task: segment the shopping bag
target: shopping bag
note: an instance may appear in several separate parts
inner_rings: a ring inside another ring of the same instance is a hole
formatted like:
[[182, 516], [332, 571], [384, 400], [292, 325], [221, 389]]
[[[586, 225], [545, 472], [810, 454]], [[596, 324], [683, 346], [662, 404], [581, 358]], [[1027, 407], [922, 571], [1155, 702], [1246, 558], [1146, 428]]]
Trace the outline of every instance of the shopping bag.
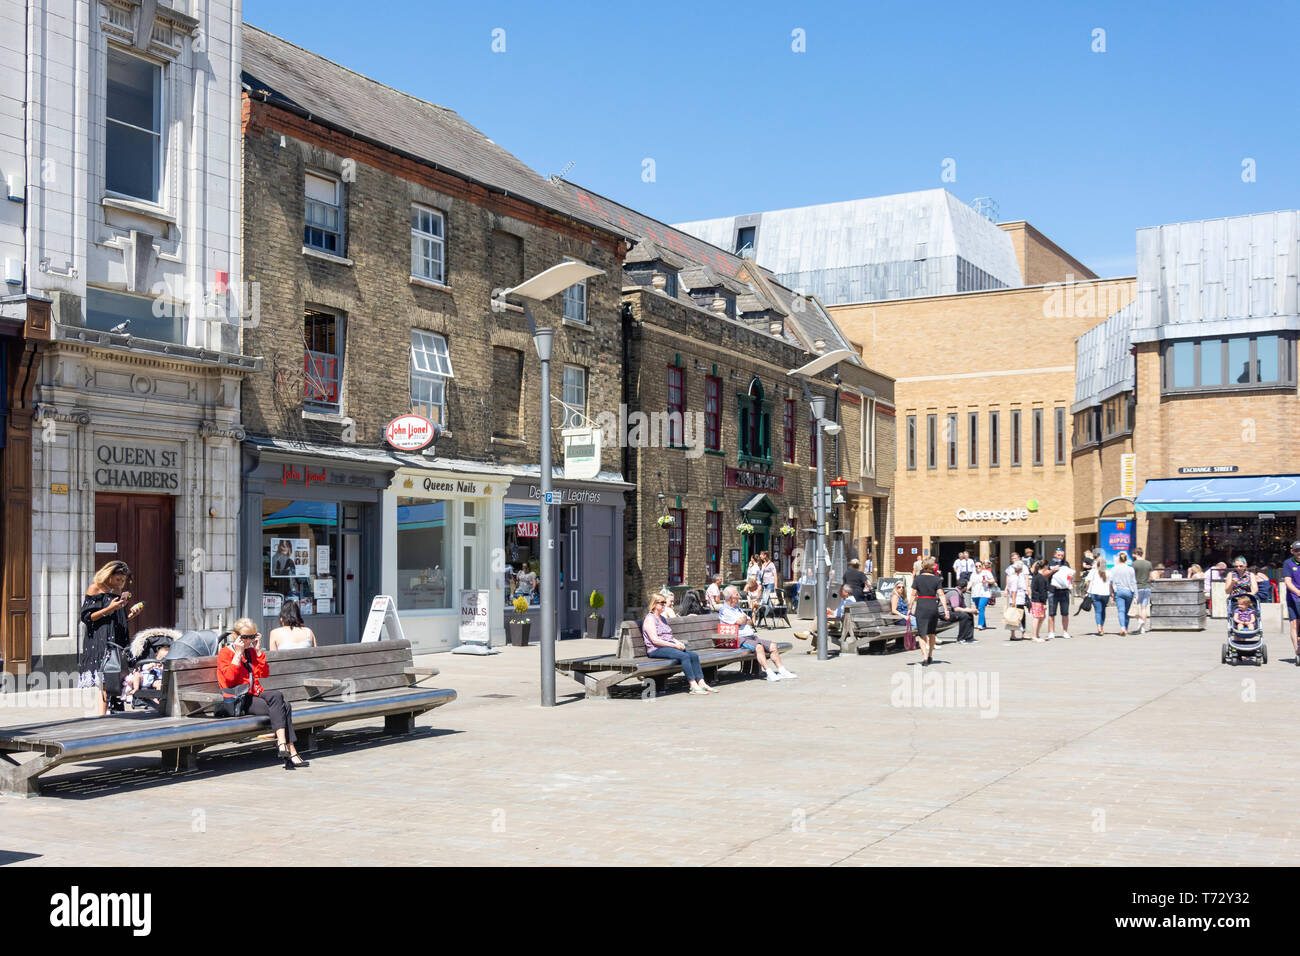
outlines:
[[1014, 605], [1010, 605], [1004, 609], [1003, 614], [1004, 623], [1013, 628], [1019, 628], [1022, 622], [1023, 614], [1023, 609]]
[[729, 624], [719, 621], [718, 628], [719, 637], [713, 639], [715, 647], [729, 649], [735, 649], [739, 647], [739, 624]]
[[909, 651], [917, 649], [918, 643], [910, 619], [907, 622], [904, 637], [904, 648]]

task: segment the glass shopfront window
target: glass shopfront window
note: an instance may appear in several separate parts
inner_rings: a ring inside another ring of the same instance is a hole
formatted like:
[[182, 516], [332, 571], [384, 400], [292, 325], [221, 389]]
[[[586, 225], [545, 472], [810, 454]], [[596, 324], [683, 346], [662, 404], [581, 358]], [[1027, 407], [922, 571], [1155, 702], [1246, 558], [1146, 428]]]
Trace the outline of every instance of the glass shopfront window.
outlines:
[[505, 570], [504, 590], [507, 604], [520, 596], [527, 598], [533, 607], [540, 606], [540, 552], [539, 548], [540, 526], [540, 505], [507, 501], [504, 505], [505, 517], [504, 542], [507, 566]]
[[1195, 517], [1177, 525], [1179, 561], [1184, 567], [1196, 563], [1204, 569], [1221, 562], [1230, 564], [1238, 556], [1245, 557], [1250, 568], [1257, 569], [1272, 565], [1278, 569], [1288, 556], [1289, 546], [1295, 535], [1295, 515], [1278, 513], [1274, 519], [1262, 519], [1253, 513], [1227, 517]]
[[340, 550], [339, 503], [333, 502], [264, 498], [262, 515], [263, 599], [263, 617], [276, 617], [284, 601], [290, 599], [298, 601], [303, 615], [342, 614], [342, 589], [338, 586]]
[[398, 610], [429, 609], [447, 609], [452, 607], [456, 582], [450, 576], [448, 517], [454, 505], [452, 501], [399, 497], [397, 505]]

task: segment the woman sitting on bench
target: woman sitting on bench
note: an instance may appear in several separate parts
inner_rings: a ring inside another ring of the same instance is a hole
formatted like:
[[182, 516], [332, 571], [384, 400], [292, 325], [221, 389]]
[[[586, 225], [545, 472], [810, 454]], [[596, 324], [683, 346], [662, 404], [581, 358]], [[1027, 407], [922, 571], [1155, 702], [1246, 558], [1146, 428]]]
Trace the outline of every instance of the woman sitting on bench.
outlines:
[[650, 608], [642, 624], [642, 634], [647, 654], [650, 658], [672, 660], [679, 663], [690, 684], [690, 694], [697, 695], [719, 692], [705, 683], [698, 653], [687, 649], [683, 643], [673, 637], [671, 628], [662, 615], [668, 602], [662, 593], [656, 592], [649, 597]]
[[248, 713], [269, 717], [278, 742], [278, 753], [288, 771], [308, 764], [296, 751], [296, 737], [292, 723], [291, 706], [279, 690], [264, 690], [259, 679], [269, 676], [270, 670], [264, 653], [259, 649], [260, 635], [256, 624], [251, 619], [243, 618], [237, 621], [232, 630], [231, 641], [218, 652], [218, 683], [222, 690], [247, 686], [253, 696]]

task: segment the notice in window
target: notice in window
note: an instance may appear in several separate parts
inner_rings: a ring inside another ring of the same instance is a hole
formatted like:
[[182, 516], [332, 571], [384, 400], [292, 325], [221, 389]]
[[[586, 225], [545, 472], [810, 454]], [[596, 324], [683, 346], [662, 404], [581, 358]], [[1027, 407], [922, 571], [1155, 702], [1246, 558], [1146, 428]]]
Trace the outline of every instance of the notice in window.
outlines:
[[334, 591], [334, 583], [332, 578], [324, 577], [319, 577], [314, 580], [314, 596], [317, 601], [332, 599]]
[[320, 545], [316, 547], [317, 561], [317, 574], [324, 576], [330, 575], [330, 549], [329, 545]]
[[272, 578], [286, 578], [307, 577], [310, 573], [310, 539], [294, 538], [279, 538], [271, 537], [270, 542], [270, 565]]

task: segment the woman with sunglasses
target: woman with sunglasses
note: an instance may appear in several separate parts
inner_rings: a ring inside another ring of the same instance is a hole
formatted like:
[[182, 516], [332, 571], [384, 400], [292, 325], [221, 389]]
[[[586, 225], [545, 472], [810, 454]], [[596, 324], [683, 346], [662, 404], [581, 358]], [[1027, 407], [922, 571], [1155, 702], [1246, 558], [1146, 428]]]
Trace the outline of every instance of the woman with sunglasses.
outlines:
[[278, 743], [278, 755], [284, 762], [285, 770], [291, 770], [308, 764], [296, 751], [296, 736], [293, 728], [291, 706], [280, 691], [263, 689], [259, 679], [268, 677], [270, 672], [265, 654], [260, 650], [260, 635], [256, 624], [246, 617], [235, 621], [229, 643], [219, 650], [217, 668], [219, 686], [223, 689], [247, 687], [252, 696], [248, 713], [269, 717]]
[[1225, 592], [1229, 600], [1244, 594], [1258, 595], [1258, 583], [1254, 576], [1248, 572], [1247, 562], [1245, 556], [1239, 556], [1234, 559], [1232, 570], [1227, 573], [1225, 580]]
[[109, 562], [98, 570], [85, 594], [79, 617], [87, 630], [79, 662], [79, 688], [97, 687], [99, 691], [96, 703], [98, 717], [107, 714], [107, 696], [104, 686], [104, 667], [110, 643], [125, 648], [132, 643], [127, 624], [143, 610], [143, 602], [127, 609], [132, 593], [125, 590], [131, 575], [130, 568], [124, 561], [114, 560]]

